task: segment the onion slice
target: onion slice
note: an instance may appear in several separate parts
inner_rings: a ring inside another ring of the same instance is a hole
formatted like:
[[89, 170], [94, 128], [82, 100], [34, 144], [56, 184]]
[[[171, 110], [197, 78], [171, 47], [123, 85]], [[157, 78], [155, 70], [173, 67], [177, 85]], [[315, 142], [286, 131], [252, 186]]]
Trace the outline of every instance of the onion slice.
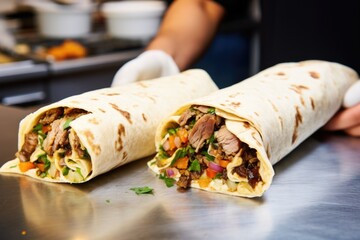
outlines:
[[219, 173], [222, 173], [224, 169], [224, 168], [215, 163], [211, 161], [209, 163], [209, 168]]

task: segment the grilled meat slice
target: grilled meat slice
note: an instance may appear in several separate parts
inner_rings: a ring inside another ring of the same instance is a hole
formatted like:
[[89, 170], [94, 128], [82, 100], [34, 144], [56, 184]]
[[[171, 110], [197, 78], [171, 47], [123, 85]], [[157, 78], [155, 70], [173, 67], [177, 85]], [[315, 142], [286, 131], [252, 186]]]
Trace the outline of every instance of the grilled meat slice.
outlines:
[[196, 122], [194, 126], [191, 130], [188, 137], [190, 143], [192, 147], [196, 149], [195, 151], [198, 152], [199, 149], [203, 146], [205, 141], [210, 138], [214, 131], [215, 123], [216, 123], [216, 119], [215, 115], [209, 114], [205, 114]]
[[62, 116], [64, 112], [63, 108], [55, 108], [47, 111], [43, 114], [39, 121], [40, 124], [47, 125], [53, 122], [61, 116]]
[[20, 151], [16, 153], [16, 157], [18, 157], [19, 158], [21, 162], [26, 162], [30, 160], [30, 157], [31, 155], [35, 150], [38, 143], [38, 136], [35, 132], [31, 132], [25, 135], [25, 141]]
[[225, 153], [227, 155], [231, 155], [238, 152], [240, 149], [241, 142], [240, 142], [238, 138], [227, 129], [226, 126], [223, 125], [216, 134], [216, 136], [215, 136], [219, 144]]

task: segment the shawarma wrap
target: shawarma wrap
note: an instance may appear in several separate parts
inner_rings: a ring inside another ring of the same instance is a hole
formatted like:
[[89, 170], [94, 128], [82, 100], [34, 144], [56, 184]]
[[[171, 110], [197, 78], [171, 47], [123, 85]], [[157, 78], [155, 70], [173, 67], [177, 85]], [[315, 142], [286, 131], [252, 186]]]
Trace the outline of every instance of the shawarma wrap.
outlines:
[[146, 81], [138, 82], [125, 86], [101, 89], [70, 97], [44, 107], [25, 117], [20, 123], [18, 137], [18, 151], [15, 159], [6, 163], [1, 167], [0, 171], [24, 174], [39, 179], [52, 182], [60, 182], [79, 183], [88, 181], [98, 175], [129, 162], [155, 153], [154, 139], [156, 128], [162, 119], [169, 115], [173, 109], [190, 100], [210, 93], [218, 89], [210, 77], [205, 71], [196, 69], [187, 71], [177, 75]]
[[330, 119], [340, 107], [346, 90], [358, 79], [357, 73], [353, 70], [337, 63], [313, 60], [294, 63], [285, 63], [276, 65], [261, 72], [252, 77], [230, 87], [220, 90], [209, 95], [192, 101], [180, 107], [168, 118], [163, 121], [157, 129], [156, 142], [157, 153], [154, 159], [148, 162], [149, 167], [164, 179], [171, 178], [176, 179], [178, 187], [185, 188], [193, 187], [209, 191], [239, 196], [250, 197], [262, 196], [271, 184], [274, 174], [273, 165], [280, 160]]

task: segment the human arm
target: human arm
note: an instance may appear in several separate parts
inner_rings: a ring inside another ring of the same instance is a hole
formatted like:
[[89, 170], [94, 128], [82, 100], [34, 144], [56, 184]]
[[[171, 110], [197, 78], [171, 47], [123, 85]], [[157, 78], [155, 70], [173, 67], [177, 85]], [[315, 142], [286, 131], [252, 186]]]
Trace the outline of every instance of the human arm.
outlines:
[[187, 68], [200, 57], [209, 45], [215, 34], [219, 24], [224, 15], [225, 11], [223, 7], [214, 1], [206, 0], [177, 0], [171, 4], [165, 15], [161, 26], [156, 36], [149, 44], [146, 49], [149, 50], [162, 50], [171, 56], [181, 71]]
[[218, 4], [210, 0], [177, 0], [171, 4], [163, 19], [162, 23], [157, 34], [145, 49], [146, 51], [120, 68], [113, 79], [112, 86], [116, 86], [129, 83], [140, 80], [150, 79], [175, 74], [188, 68], [205, 50], [211, 41], [224, 14], [224, 9]]

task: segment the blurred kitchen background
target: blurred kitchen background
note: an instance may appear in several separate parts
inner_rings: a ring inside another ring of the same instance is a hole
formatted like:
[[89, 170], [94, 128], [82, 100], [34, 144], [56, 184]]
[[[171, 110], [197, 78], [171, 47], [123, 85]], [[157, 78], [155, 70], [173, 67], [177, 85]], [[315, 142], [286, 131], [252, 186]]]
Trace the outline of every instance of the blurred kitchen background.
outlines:
[[[121, 8], [113, 4], [119, 3], [140, 2], [135, 0], [119, 1], [84, 0], [0, 0], [0, 105], [28, 106], [47, 104], [75, 94], [110, 86], [113, 76], [122, 65], [142, 52], [147, 43], [156, 32], [164, 11], [172, 1], [141, 1], [142, 6]], [[280, 62], [313, 59], [321, 59], [340, 62], [348, 65], [359, 71], [359, 8], [359, 0], [344, 0], [344, 4], [340, 4], [336, 1], [315, 1], [307, 0], [294, 2], [285, 0], [239, 0], [234, 14], [225, 18], [214, 41], [207, 52], [192, 68], [204, 68], [221, 88], [234, 84], [252, 75], [265, 68]], [[355, 29], [356, 35], [346, 36]]]

